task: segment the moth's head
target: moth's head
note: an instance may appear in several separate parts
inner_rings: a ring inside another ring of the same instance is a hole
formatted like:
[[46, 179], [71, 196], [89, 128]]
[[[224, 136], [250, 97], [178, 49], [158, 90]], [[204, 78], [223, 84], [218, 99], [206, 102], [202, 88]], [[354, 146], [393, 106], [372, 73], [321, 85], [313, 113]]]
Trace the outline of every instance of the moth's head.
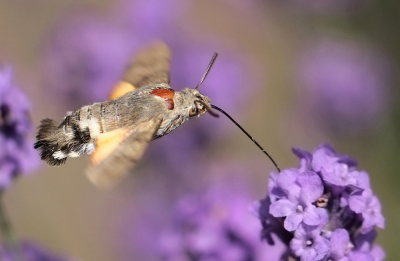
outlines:
[[195, 89], [191, 89], [187, 88], [182, 91], [186, 99], [184, 100], [188, 101], [187, 108], [189, 116], [190, 117], [199, 116], [203, 114], [208, 111], [210, 107], [211, 109], [211, 103], [210, 99], [206, 96], [202, 95], [199, 91]]

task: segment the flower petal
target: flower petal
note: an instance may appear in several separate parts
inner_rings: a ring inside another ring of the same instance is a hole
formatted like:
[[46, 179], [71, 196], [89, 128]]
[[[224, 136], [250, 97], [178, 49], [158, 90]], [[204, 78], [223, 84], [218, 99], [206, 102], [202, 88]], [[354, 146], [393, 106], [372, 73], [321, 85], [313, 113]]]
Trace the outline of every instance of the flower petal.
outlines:
[[304, 241], [301, 239], [293, 238], [290, 242], [290, 247], [293, 252], [296, 256], [301, 256], [304, 251]]
[[320, 225], [321, 221], [321, 219], [316, 207], [313, 205], [311, 204], [307, 206], [303, 214], [304, 216], [303, 221], [305, 224], [313, 226]]
[[295, 148], [292, 148], [292, 152], [300, 159], [300, 164], [299, 168], [302, 172], [303, 171], [309, 170], [312, 160], [312, 155], [310, 152], [297, 148], [293, 147]]
[[284, 217], [289, 215], [295, 212], [296, 210], [296, 205], [287, 199], [281, 199], [277, 201], [272, 203], [269, 208], [269, 213], [275, 217]]
[[386, 256], [386, 254], [382, 247], [381, 247], [378, 245], [373, 245], [371, 250], [370, 253], [373, 257], [375, 261], [381, 261], [385, 260]]
[[287, 169], [282, 171], [278, 176], [277, 180], [276, 180], [278, 187], [282, 189], [289, 198], [293, 198], [297, 197], [300, 193], [300, 187], [295, 183], [299, 172], [297, 169]]
[[350, 195], [348, 201], [350, 209], [356, 213], [362, 213], [367, 207], [367, 199], [362, 195]]
[[331, 256], [336, 260], [343, 257], [350, 241], [349, 235], [347, 231], [344, 229], [335, 229], [337, 230], [333, 231], [330, 239], [331, 251]]
[[302, 213], [298, 213], [294, 212], [293, 214], [287, 216], [284, 222], [284, 228], [289, 231], [293, 231], [297, 229], [302, 221], [303, 221], [303, 215]]
[[322, 145], [317, 148], [317, 149], [313, 154], [312, 166], [313, 170], [317, 172], [321, 170], [322, 167], [325, 167], [326, 169], [330, 168], [331, 165], [336, 163], [338, 159], [339, 158], [335, 157], [335, 153], [333, 149], [328, 145]]
[[301, 261], [314, 261], [319, 260], [321, 259], [317, 259], [317, 255], [318, 255], [315, 249], [313, 248], [306, 248], [303, 252], [301, 256]]
[[315, 202], [318, 198], [322, 196], [324, 187], [320, 178], [316, 173], [311, 171], [307, 171], [299, 174], [296, 180], [296, 182], [300, 185], [301, 189], [300, 194], [300, 199], [302, 203], [311, 203]]
[[351, 251], [348, 255], [351, 261], [374, 261], [374, 258], [369, 254], [365, 252], [357, 251]]
[[329, 240], [321, 236], [319, 236], [314, 239], [314, 248], [318, 254], [315, 260], [321, 260], [328, 254], [330, 249]]

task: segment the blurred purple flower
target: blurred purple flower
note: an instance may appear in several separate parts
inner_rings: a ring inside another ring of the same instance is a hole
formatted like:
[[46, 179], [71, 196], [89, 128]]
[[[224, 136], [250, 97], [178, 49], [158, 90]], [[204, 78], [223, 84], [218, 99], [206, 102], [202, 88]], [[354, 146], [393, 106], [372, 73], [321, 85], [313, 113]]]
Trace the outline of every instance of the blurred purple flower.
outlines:
[[346, 133], [362, 133], [375, 129], [384, 118], [385, 110], [390, 102], [389, 96], [391, 71], [391, 67], [388, 60], [380, 54], [369, 47], [358, 44], [335, 40], [324, 39], [311, 46], [302, 56], [298, 64], [298, 79], [300, 88], [301, 103], [309, 118], [310, 113], [315, 121], [330, 130]]
[[232, 261], [259, 260], [279, 260], [285, 249], [275, 237], [276, 243], [274, 247], [269, 247], [266, 243], [261, 241], [259, 234], [261, 226], [248, 210], [249, 203], [251, 198], [248, 192], [243, 190], [240, 185], [232, 181], [227, 184], [215, 184], [206, 191], [200, 194], [186, 196], [179, 201], [176, 208], [174, 228], [163, 235], [161, 242], [161, 251], [163, 260], [228, 260]]
[[13, 83], [12, 76], [12, 69], [9, 67], [0, 68], [0, 145], [2, 149], [0, 151], [0, 191], [10, 185], [14, 178], [21, 174], [29, 174], [34, 168], [38, 167], [40, 161], [36, 152], [33, 148], [33, 142], [29, 140], [28, 135], [33, 128], [29, 114], [31, 108], [28, 100], [22, 91]]
[[106, 100], [113, 86], [117, 83], [124, 71], [125, 65], [129, 60], [135, 46], [135, 43], [131, 35], [126, 32], [121, 26], [99, 13], [87, 11], [85, 12], [80, 11], [64, 18], [58, 23], [50, 34], [45, 45], [43, 60], [43, 75], [46, 86], [62, 101], [67, 102], [69, 110], [94, 102], [101, 102]]
[[[263, 226], [262, 235], [269, 244], [274, 243], [270, 236], [277, 235], [281, 241], [290, 247], [289, 256], [298, 257], [302, 260], [338, 260], [342, 261], [359, 260], [383, 260], [385, 256], [383, 249], [372, 244], [375, 238], [375, 227], [384, 228], [384, 218], [381, 212], [381, 206], [378, 198], [374, 195], [370, 186], [368, 174], [364, 171], [356, 170], [357, 162], [349, 156], [337, 154], [330, 145], [324, 144], [318, 147], [313, 154], [297, 148], [293, 148], [293, 153], [300, 158], [299, 168], [282, 170], [279, 174], [275, 172], [271, 173], [267, 199], [260, 200], [259, 217]], [[312, 207], [312, 223], [306, 217], [305, 204], [302, 202], [307, 202], [307, 208]]]
[[[127, 235], [120, 239], [124, 250], [139, 246], [140, 250], [141, 260], [178, 260], [185, 261], [196, 260], [263, 261], [274, 260], [278, 261], [287, 249], [276, 235], [271, 236], [275, 246], [270, 246], [262, 239], [260, 234], [261, 226], [254, 214], [258, 214], [259, 204], [252, 205], [254, 188], [252, 188], [245, 177], [249, 177], [253, 169], [239, 163], [230, 161], [222, 163], [219, 159], [218, 163], [205, 165], [203, 160], [192, 166], [191, 170], [187, 169], [191, 177], [190, 181], [179, 180], [179, 186], [176, 186], [177, 180], [173, 179], [174, 187], [164, 185], [171, 178], [164, 177], [153, 179], [146, 186], [140, 185], [143, 190], [136, 199], [142, 203], [136, 202], [131, 215], [125, 218], [131, 228], [128, 232], [126, 223], [120, 226]], [[132, 260], [132, 253], [124, 259]], [[197, 177], [194, 182], [193, 176]]]
[[[72, 259], [57, 255], [46, 250], [36, 244], [26, 241], [21, 243], [21, 248], [22, 256], [24, 261], [72, 261]], [[5, 246], [3, 246], [0, 250], [0, 259], [3, 261], [18, 261], [13, 257], [9, 248]]]

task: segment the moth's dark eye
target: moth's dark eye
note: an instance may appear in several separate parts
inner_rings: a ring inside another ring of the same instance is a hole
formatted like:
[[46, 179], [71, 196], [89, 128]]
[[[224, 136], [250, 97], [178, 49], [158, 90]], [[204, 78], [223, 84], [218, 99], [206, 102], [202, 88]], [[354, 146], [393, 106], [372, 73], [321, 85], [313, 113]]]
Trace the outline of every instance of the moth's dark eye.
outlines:
[[202, 97], [201, 96], [197, 94], [195, 97], [200, 100], [202, 100]]
[[196, 103], [190, 110], [189, 112], [189, 116], [194, 116], [198, 114], [198, 111]]

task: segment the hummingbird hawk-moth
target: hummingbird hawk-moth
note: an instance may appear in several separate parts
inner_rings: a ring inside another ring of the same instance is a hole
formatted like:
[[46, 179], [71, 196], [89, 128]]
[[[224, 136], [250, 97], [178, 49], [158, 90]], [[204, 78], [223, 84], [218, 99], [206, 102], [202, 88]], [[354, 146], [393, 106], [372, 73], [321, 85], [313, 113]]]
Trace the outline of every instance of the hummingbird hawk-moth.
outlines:
[[148, 143], [169, 133], [192, 117], [202, 115], [209, 110], [212, 115], [210, 99], [202, 94], [196, 89], [186, 88], [179, 92], [172, 89], [169, 84], [170, 49], [163, 43], [157, 43], [142, 51], [129, 65], [121, 81], [115, 87], [108, 101], [85, 106], [69, 114], [59, 123], [49, 119], [42, 120], [34, 147], [40, 151], [41, 159], [52, 165], [58, 166], [66, 162], [67, 157], [77, 157], [83, 154], [90, 154], [90, 165], [87, 171], [88, 178], [98, 186], [111, 186], [127, 173], [129, 169], [133, 167], [141, 157]]
[[119, 181], [139, 161], [149, 142], [167, 134], [194, 116], [200, 116], [207, 112], [214, 116], [219, 116], [211, 109], [213, 108], [223, 113], [245, 132], [268, 157], [272, 159], [250, 135], [227, 114], [221, 109], [210, 103], [210, 99], [202, 94], [197, 90], [206, 77], [217, 56], [216, 52], [200, 82], [194, 89], [186, 88], [179, 92], [172, 89], [169, 84], [169, 73], [170, 51], [166, 44], [159, 42], [145, 49], [128, 65], [126, 72], [121, 81], [115, 86], [108, 101], [85, 106], [69, 114], [59, 123], [49, 119], [42, 120], [34, 147], [40, 151], [41, 159], [54, 166], [58, 166], [66, 162], [67, 157], [78, 157], [84, 154], [90, 154], [90, 163], [86, 173], [91, 182], [101, 187], [110, 187]]

